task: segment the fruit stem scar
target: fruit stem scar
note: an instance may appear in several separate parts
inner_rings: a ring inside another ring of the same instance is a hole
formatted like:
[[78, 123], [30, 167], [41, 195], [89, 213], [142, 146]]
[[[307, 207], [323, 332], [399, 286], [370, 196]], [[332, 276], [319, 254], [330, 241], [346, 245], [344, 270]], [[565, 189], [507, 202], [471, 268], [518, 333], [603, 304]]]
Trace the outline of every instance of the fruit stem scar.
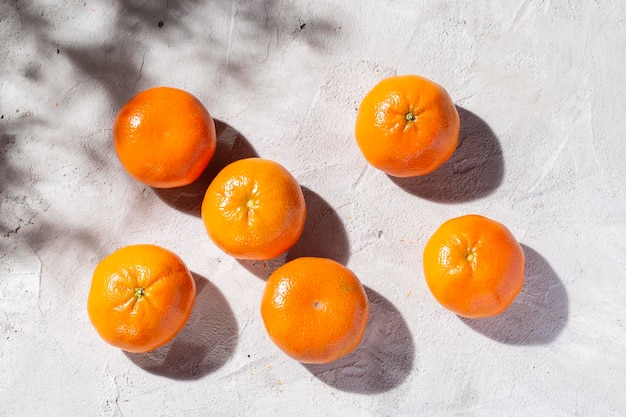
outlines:
[[145, 291], [144, 288], [138, 287], [136, 288], [135, 289], [135, 296], [136, 298], [140, 298], [145, 295]]
[[411, 122], [416, 120], [416, 117], [413, 112], [408, 112], [405, 116], [405, 118], [407, 122]]
[[323, 309], [323, 303], [317, 300], [315, 300], [312, 305], [314, 309], [318, 310]]

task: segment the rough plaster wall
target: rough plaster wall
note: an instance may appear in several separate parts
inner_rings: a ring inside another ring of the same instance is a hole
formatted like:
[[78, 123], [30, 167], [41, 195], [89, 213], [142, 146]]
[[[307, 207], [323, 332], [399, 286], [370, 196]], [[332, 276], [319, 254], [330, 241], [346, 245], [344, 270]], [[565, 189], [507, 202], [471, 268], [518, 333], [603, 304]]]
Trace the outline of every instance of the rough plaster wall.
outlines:
[[[619, 112], [625, 107], [626, 9], [622, 2], [428, 2], [237, 1], [170, 0], [166, 1], [5, 1], [0, 4], [0, 171], [2, 188], [0, 226], [0, 415], [55, 416], [338, 415], [617, 416], [626, 414], [625, 329], [626, 214], [624, 124]], [[198, 282], [198, 301], [188, 327], [168, 346], [146, 355], [126, 354], [101, 342], [88, 321], [84, 305], [94, 263], [119, 246], [142, 242], [160, 244], [182, 255]], [[257, 310], [265, 278], [278, 263], [302, 255], [328, 256], [349, 266], [362, 279], [372, 304], [372, 317], [364, 341], [355, 353], [329, 366], [304, 366], [287, 358], [268, 340]], [[280, 259], [269, 263], [236, 261], [223, 255], [206, 237], [198, 213], [204, 187], [219, 168], [241, 155], [272, 158], [286, 166], [303, 185], [310, 213], [302, 240]], [[367, 166], [352, 138], [356, 109], [364, 93], [384, 76], [418, 73], [446, 86], [458, 107], [463, 125], [460, 145], [452, 159], [428, 178], [395, 180]], [[470, 212], [487, 215], [506, 224], [523, 245], [527, 258], [526, 284], [513, 306], [500, 317], [481, 321], [462, 320], [441, 309], [429, 294], [422, 277], [421, 250], [430, 233], [445, 219]], [[196, 94], [215, 118], [220, 141], [216, 158], [199, 182], [180, 190], [155, 190], [132, 181], [122, 170], [111, 146], [111, 122], [119, 107], [139, 90], [157, 85], [176, 86]]]

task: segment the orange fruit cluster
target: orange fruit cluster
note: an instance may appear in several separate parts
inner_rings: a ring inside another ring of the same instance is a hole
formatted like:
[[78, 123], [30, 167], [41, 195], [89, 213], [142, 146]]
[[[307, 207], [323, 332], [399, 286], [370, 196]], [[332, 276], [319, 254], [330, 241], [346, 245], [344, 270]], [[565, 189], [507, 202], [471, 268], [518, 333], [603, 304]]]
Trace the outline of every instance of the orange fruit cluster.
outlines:
[[[368, 163], [391, 176], [406, 177], [426, 175], [434, 171], [449, 159], [457, 147], [460, 130], [460, 118], [451, 97], [443, 87], [423, 77], [410, 75], [386, 78], [373, 87], [365, 96], [358, 110], [355, 131], [356, 142]], [[483, 216], [467, 215], [447, 221], [435, 231], [425, 247], [423, 255], [424, 274], [428, 286], [435, 299], [446, 308], [461, 316], [475, 318], [497, 315], [508, 307], [521, 289], [524, 277], [524, 256], [522, 248], [505, 226]]]
[[[112, 345], [131, 352], [146, 352], [160, 347], [176, 336], [190, 316], [195, 296], [195, 284], [183, 261], [168, 250], [152, 245], [137, 245], [121, 248], [99, 262], [94, 272], [88, 299], [88, 312], [92, 323], [101, 337]], [[307, 363], [325, 363], [346, 355], [360, 343], [368, 320], [369, 306], [364, 289], [356, 275], [342, 265], [325, 258], [298, 258], [282, 266], [268, 281], [262, 309], [264, 322], [272, 340], [290, 356]], [[218, 172], [207, 188], [201, 207], [202, 220], [209, 238], [227, 255], [240, 259], [265, 260], [276, 258], [294, 245], [302, 234], [306, 217], [306, 205], [301, 186], [289, 171], [277, 162], [260, 158], [244, 158], [231, 163]], [[197, 98], [182, 90], [166, 87], [158, 87], [140, 92], [122, 107], [114, 122], [113, 135], [115, 148], [121, 164], [134, 179], [156, 188], [172, 188], [190, 184], [196, 180], [210, 163], [216, 148], [215, 124], [209, 113]], [[292, 317], [292, 326], [308, 325], [310, 332], [290, 334], [284, 332], [287, 324], [278, 322], [281, 313]], [[280, 299], [284, 302], [281, 311], [273, 310], [278, 304], [269, 302], [278, 289], [276, 281], [281, 281]], [[317, 299], [302, 298], [302, 289], [306, 289]], [[286, 281], [293, 290], [283, 291]]]
[[[269, 277], [261, 300], [260, 313], [269, 338], [288, 356], [303, 363], [328, 363], [347, 355], [359, 345], [366, 331], [370, 308], [365, 290], [357, 276], [342, 264], [326, 258], [300, 257], [281, 265]], [[168, 250], [154, 245], [135, 245], [122, 248], [101, 260], [94, 271], [87, 304], [89, 317], [99, 335], [112, 345], [131, 352], [146, 352], [162, 346], [174, 338], [189, 319], [195, 299], [195, 281], [181, 258]], [[221, 170], [206, 189], [201, 209], [202, 220], [208, 236], [225, 254], [239, 259], [270, 260], [286, 252], [300, 239], [306, 217], [306, 205], [301, 186], [289, 171], [277, 162], [261, 158], [244, 158], [231, 163]], [[411, 75], [384, 79], [366, 94], [358, 110], [355, 129], [356, 143], [368, 163], [391, 176], [404, 177], [427, 175], [447, 161], [456, 149], [460, 128], [459, 116], [450, 96], [444, 88], [425, 78]], [[506, 226], [482, 216], [466, 215], [445, 222], [431, 236], [423, 251], [424, 277], [433, 296], [444, 307], [461, 316], [475, 318], [497, 315], [509, 306], [522, 287], [524, 275], [524, 252]], [[179, 187], [194, 182], [207, 167], [216, 150], [215, 124], [210, 114], [198, 99], [189, 93], [175, 88], [157, 87], [139, 93], [122, 107], [113, 124], [114, 145], [121, 164], [132, 177], [155, 188]]]

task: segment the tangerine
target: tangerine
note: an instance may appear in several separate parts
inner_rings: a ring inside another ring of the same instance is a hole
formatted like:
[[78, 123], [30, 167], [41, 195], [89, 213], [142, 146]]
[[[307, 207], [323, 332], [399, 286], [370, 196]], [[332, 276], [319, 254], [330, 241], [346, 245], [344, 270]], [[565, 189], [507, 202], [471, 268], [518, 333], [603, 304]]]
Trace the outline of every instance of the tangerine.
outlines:
[[219, 248], [229, 255], [239, 259], [266, 260], [279, 256], [296, 243], [303, 230], [306, 214], [306, 207], [303, 192], [297, 181], [286, 168], [276, 162], [260, 158], [247, 158], [233, 162], [221, 170], [213, 180], [206, 191], [201, 208], [202, 218], [208, 235]]
[[337, 262], [327, 258], [304, 257], [294, 259], [275, 270], [268, 279], [262, 298], [261, 313], [264, 324], [270, 338], [282, 351], [292, 358], [303, 363], [323, 364], [339, 359], [354, 350], [360, 344], [366, 329], [369, 313], [369, 302], [364, 289], [356, 275], [349, 269]]
[[525, 256], [522, 248], [512, 234], [503, 224], [479, 215], [466, 215], [445, 221], [434, 233], [426, 243], [423, 255], [424, 273], [427, 284], [434, 297], [441, 305], [460, 316], [474, 318], [494, 316], [499, 314], [509, 307], [521, 289], [524, 281], [524, 268]]
[[168, 250], [155, 245], [142, 244], [123, 247], [115, 251], [100, 261], [94, 271], [89, 292], [87, 306], [89, 318], [99, 335], [108, 343], [129, 352], [147, 352], [166, 344], [184, 327], [192, 311], [196, 295], [195, 281], [180, 257]]
[[141, 182], [156, 188], [171, 188], [191, 184], [199, 177], [213, 157], [216, 147], [216, 134], [214, 120], [200, 101], [190, 93], [179, 89], [168, 87], [156, 87], [142, 91], [128, 101], [120, 110], [113, 124], [113, 138], [117, 155], [122, 165], [131, 176]]
[[373, 166], [392, 176], [399, 177], [409, 177], [429, 174], [450, 158], [456, 148], [460, 131], [460, 119], [456, 108], [448, 92], [441, 86], [425, 78], [414, 75], [405, 75], [383, 79], [367, 93], [361, 103], [357, 114], [355, 132], [356, 141], [365, 159]]

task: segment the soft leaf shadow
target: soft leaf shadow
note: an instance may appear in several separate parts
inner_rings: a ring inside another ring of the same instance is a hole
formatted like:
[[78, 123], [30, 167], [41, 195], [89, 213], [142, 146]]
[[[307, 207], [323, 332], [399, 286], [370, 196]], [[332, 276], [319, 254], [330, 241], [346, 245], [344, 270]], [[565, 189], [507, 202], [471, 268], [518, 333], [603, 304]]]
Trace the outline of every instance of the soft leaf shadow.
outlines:
[[400, 312], [386, 298], [369, 288], [365, 288], [370, 304], [370, 317], [365, 335], [360, 345], [351, 353], [329, 364], [321, 365], [304, 365], [310, 372], [327, 385], [344, 391], [367, 394], [386, 392], [401, 384], [407, 377], [412, 370], [414, 361], [414, 344], [408, 327]]
[[458, 146], [451, 158], [429, 175], [406, 178], [388, 177], [396, 184], [411, 194], [430, 200], [443, 203], [455, 203], [475, 200], [486, 196], [493, 192], [501, 183], [504, 175], [504, 164], [501, 146], [497, 138], [489, 126], [479, 117], [473, 113], [461, 107], [457, 106], [461, 124]]
[[285, 253], [269, 261], [261, 261], [239, 260], [240, 264], [257, 276], [265, 280], [279, 267], [285, 263], [300, 257], [322, 257], [332, 259], [342, 264], [346, 264], [349, 257], [350, 247], [346, 230], [339, 216], [332, 206], [319, 195], [305, 186], [301, 186], [306, 204], [306, 219], [302, 234], [296, 243]]
[[238, 326], [233, 312], [223, 294], [205, 278], [193, 272], [197, 290], [197, 295], [193, 311], [187, 324], [174, 339], [167, 344], [153, 351], [140, 354], [136, 353], [124, 352], [135, 364], [148, 372], [178, 380], [189, 380], [198, 379], [222, 367], [233, 354], [236, 347], [238, 336]]
[[527, 345], [546, 344], [556, 339], [566, 324], [568, 317], [568, 297], [564, 286], [555, 272], [544, 258], [534, 250], [526, 245], [522, 245], [526, 257], [525, 266], [525, 281], [521, 291], [508, 309], [499, 315], [494, 317], [481, 319], [472, 319], [460, 318], [465, 324], [480, 333], [502, 343], [516, 345]]
[[[68, 45], [64, 47], [64, 55], [73, 63], [75, 67], [91, 81], [100, 83], [105, 89], [113, 109], [120, 109], [136, 92], [136, 87], [138, 76], [141, 72], [141, 57], [136, 54], [133, 48], [116, 41], [107, 41], [97, 46], [89, 45], [85, 46], [77, 45]], [[61, 98], [62, 102], [70, 99], [74, 94], [73, 87]], [[150, 80], [146, 75], [142, 75], [143, 83], [151, 84]], [[81, 88], [75, 92], [85, 94], [85, 90]], [[79, 86], [80, 82], [75, 86]]]
[[152, 188], [156, 195], [164, 202], [182, 212], [193, 215], [197, 217], [201, 217], [201, 208], [203, 199], [207, 189], [212, 181], [223, 168], [234, 161], [241, 159], [258, 156], [253, 147], [243, 135], [231, 126], [224, 122], [214, 119], [216, 129], [217, 143], [215, 154], [205, 170], [197, 180], [186, 186], [166, 189], [156, 188]]

